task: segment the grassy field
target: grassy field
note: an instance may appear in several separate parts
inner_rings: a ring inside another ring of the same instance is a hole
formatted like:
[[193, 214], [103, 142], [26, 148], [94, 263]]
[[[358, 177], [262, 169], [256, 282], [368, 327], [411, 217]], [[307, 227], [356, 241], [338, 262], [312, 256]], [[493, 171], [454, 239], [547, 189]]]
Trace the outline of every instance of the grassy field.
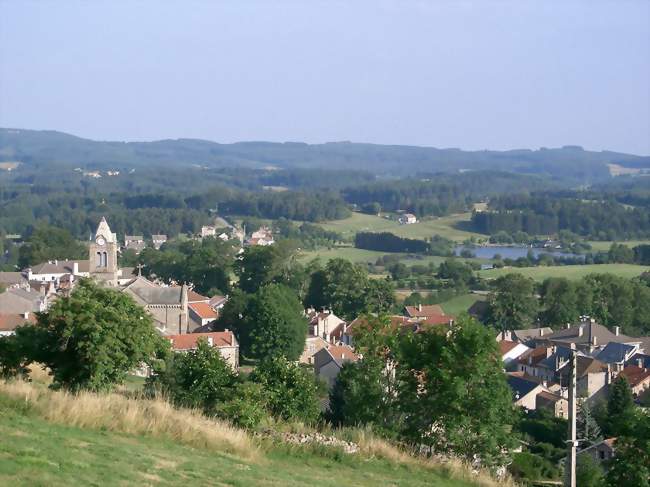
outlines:
[[549, 277], [564, 277], [568, 279], [576, 280], [592, 273], [611, 273], [622, 277], [629, 278], [636, 277], [646, 271], [650, 271], [650, 267], [628, 264], [603, 264], [601, 265], [584, 265], [540, 267], [518, 268], [509, 267], [505, 268], [479, 271], [479, 275], [484, 278], [496, 278], [509, 273], [519, 273], [525, 276], [530, 277], [537, 281], [541, 281]]
[[[613, 241], [587, 241], [592, 247], [592, 251], [608, 251], [610, 248]], [[645, 244], [650, 244], [650, 241], [646, 240], [633, 240], [629, 241], [621, 241], [615, 243], [620, 243], [632, 248], [638, 245]]]
[[441, 303], [441, 306], [446, 314], [457, 316], [462, 313], [467, 311], [469, 307], [473, 305], [477, 301], [481, 301], [486, 300], [486, 296], [468, 293], [463, 295], [457, 296], [445, 302]]
[[[236, 486], [373, 486], [377, 485], [459, 487], [474, 485], [458, 478], [468, 476], [468, 470], [452, 465], [450, 474], [441, 467], [409, 457], [391, 447], [361, 445], [363, 452], [350, 455], [335, 449], [302, 447], [259, 440], [189, 411], [176, 411], [158, 402], [128, 399], [117, 395], [83, 394], [80, 398], [28, 384], [0, 384], [0, 474], [0, 485], [23, 486], [60, 486], [79, 485], [102, 486], [144, 485], [171, 486], [177, 485]], [[482, 485], [497, 485], [484, 476]]]
[[456, 227], [470, 221], [471, 213], [458, 214], [434, 219], [424, 220], [414, 224], [406, 225], [401, 225], [396, 221], [376, 216], [359, 213], [353, 213], [351, 217], [341, 220], [319, 223], [323, 228], [341, 233], [344, 237], [352, 238], [355, 233], [362, 231], [381, 232], [385, 231], [393, 233], [399, 236], [417, 239], [428, 238], [436, 234], [460, 242], [473, 236], [479, 238], [487, 238], [484, 235], [464, 230]]

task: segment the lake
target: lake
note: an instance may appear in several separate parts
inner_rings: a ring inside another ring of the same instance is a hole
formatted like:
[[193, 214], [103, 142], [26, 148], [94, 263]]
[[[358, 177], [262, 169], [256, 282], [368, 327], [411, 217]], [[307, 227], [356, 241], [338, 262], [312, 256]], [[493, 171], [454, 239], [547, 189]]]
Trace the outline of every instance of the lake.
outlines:
[[493, 259], [497, 253], [504, 259], [508, 258], [515, 259], [527, 256], [529, 249], [536, 258], [542, 254], [548, 254], [559, 257], [569, 257], [573, 258], [577, 257], [584, 258], [582, 255], [568, 252], [552, 251], [546, 249], [515, 246], [478, 246], [474, 247], [458, 246], [453, 249], [456, 256], [466, 249], [470, 251], [478, 258], [483, 259]]

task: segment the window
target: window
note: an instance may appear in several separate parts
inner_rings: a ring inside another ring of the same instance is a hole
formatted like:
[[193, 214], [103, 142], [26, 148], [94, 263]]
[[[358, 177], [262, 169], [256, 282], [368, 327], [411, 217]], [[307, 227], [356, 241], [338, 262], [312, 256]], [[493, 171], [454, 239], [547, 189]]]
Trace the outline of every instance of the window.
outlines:
[[101, 260], [102, 262], [101, 252], [97, 252], [96, 255], [96, 267], [101, 267]]
[[605, 458], [605, 452], [603, 451], [599, 451], [599, 455], [601, 460], [604, 460]]

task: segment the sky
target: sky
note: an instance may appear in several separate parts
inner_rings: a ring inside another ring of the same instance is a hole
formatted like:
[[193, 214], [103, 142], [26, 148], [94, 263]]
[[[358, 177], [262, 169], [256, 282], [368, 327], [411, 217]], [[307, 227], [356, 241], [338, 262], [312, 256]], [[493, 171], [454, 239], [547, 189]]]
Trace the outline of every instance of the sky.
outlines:
[[224, 143], [247, 140], [323, 142], [347, 141], [495, 150], [580, 145], [593, 150], [605, 149], [650, 155], [650, 0], [613, 0], [492, 0], [352, 0], [345, 2], [333, 0], [136, 1], [0, 0], [0, 127], [58, 130], [97, 140], [152, 140], [168, 138], [202, 138]]

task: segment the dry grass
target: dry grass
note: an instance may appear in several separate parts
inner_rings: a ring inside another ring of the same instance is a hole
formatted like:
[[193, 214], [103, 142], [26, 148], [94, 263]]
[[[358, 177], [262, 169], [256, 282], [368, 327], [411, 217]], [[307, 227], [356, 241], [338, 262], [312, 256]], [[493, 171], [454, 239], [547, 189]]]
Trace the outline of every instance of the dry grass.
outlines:
[[450, 478], [465, 481], [483, 487], [516, 487], [517, 485], [511, 477], [507, 476], [498, 480], [487, 470], [477, 470], [458, 458], [442, 458], [438, 457], [428, 458], [416, 456], [405, 450], [378, 437], [368, 430], [364, 429], [355, 429], [346, 431], [347, 437], [359, 445], [361, 453], [366, 456], [384, 459], [393, 463], [427, 468], [445, 473]]
[[59, 391], [54, 391], [22, 381], [0, 382], [0, 393], [15, 399], [26, 402], [40, 416], [50, 422], [84, 428], [103, 429], [116, 432], [155, 437], [165, 437], [189, 446], [234, 454], [252, 460], [258, 459], [260, 451], [251, 437], [245, 432], [220, 421], [207, 418], [197, 411], [177, 409], [164, 400], [130, 399], [118, 394], [97, 394], [85, 392], [75, 394]]

